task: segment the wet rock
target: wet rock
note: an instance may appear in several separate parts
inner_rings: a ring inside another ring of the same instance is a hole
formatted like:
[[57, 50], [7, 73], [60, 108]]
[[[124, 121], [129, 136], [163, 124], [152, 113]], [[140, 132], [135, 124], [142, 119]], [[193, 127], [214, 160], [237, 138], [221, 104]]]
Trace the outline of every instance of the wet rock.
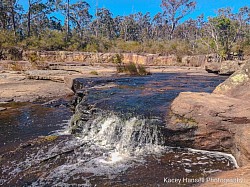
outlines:
[[69, 106], [69, 102], [68, 102], [65, 100], [61, 98], [59, 99], [54, 99], [42, 104], [42, 106], [51, 107], [63, 107], [61, 106], [68, 107]]
[[[239, 168], [235, 170], [222, 172], [220, 173], [213, 174], [212, 176], [208, 177], [208, 180], [210, 177], [210, 181], [208, 181], [205, 183], [200, 185], [200, 187], [209, 187], [213, 186], [222, 187], [241, 187], [246, 186], [244, 187], [250, 186], [250, 163], [249, 165]], [[222, 181], [219, 181], [220, 180]]]
[[4, 103], [2, 104], [8, 103], [13, 101], [13, 98], [0, 98], [0, 103]]

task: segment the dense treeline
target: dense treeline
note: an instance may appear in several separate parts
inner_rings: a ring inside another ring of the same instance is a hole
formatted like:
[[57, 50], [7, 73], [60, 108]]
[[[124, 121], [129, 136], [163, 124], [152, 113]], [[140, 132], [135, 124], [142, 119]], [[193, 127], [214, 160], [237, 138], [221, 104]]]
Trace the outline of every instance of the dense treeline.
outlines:
[[[17, 0], [1, 0], [0, 5], [0, 48], [9, 48], [15, 46], [25, 49], [52, 50], [76, 50], [98, 52], [143, 52], [167, 54], [174, 53], [178, 55], [188, 54], [217, 53], [223, 59], [228, 58], [231, 52], [239, 52], [250, 53], [250, 7], [242, 7], [234, 14], [230, 8], [219, 9], [216, 16], [207, 19], [202, 15], [194, 19], [182, 21], [185, 16], [195, 9], [197, 2], [190, 0], [162, 0], [161, 6], [163, 11], [155, 15], [148, 13], [144, 14], [140, 12], [124, 16], [118, 16], [114, 17], [108, 8], [97, 8], [94, 16], [89, 13], [90, 5], [85, 1], [80, 0], [74, 4], [69, 0], [27, 0], [28, 6], [25, 10]], [[59, 15], [64, 17], [65, 22], [60, 21]]]

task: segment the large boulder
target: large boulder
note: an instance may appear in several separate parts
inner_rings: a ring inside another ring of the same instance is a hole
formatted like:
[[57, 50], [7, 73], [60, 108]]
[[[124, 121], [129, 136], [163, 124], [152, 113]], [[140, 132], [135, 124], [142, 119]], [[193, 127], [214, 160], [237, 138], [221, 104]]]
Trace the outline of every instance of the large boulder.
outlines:
[[204, 55], [197, 55], [193, 56], [184, 56], [182, 59], [182, 65], [186, 66], [199, 67], [204, 67], [206, 62], [207, 57]]
[[219, 74], [222, 75], [231, 75], [235, 72], [240, 69], [240, 68], [243, 63], [243, 61], [233, 61], [227, 60], [229, 61], [223, 61], [220, 66], [220, 69]]
[[171, 106], [171, 110], [166, 128], [167, 137], [166, 138], [169, 145], [189, 147], [208, 150], [228, 152], [234, 155], [240, 166], [250, 164], [250, 102], [249, 98], [250, 82], [250, 60], [243, 67], [228, 78], [225, 82], [218, 86], [212, 94], [206, 93], [190, 93], [192, 92], [181, 93], [173, 102]]
[[208, 73], [214, 73], [218, 74], [220, 71], [220, 63], [216, 62], [208, 62], [207, 64], [206, 62], [205, 69]]
[[242, 67], [246, 62], [247, 61], [230, 60], [226, 60], [228, 61], [217, 62], [211, 61], [213, 62], [206, 62], [205, 65], [205, 70], [210, 73], [214, 73], [222, 75], [231, 75]]
[[232, 97], [238, 98], [245, 99], [249, 100], [250, 96], [250, 61], [247, 61], [242, 68], [230, 76], [226, 81], [222, 83], [217, 87], [216, 88], [213, 93], [226, 95]]
[[189, 147], [199, 149], [228, 152], [234, 154], [241, 165], [250, 162], [250, 142], [249, 144], [250, 136], [250, 101], [242, 101], [242, 100], [221, 95], [204, 93], [199, 93], [183, 92], [174, 101], [171, 106], [171, 114], [166, 127], [169, 132], [168, 136], [166, 138], [169, 145], [176, 146]]

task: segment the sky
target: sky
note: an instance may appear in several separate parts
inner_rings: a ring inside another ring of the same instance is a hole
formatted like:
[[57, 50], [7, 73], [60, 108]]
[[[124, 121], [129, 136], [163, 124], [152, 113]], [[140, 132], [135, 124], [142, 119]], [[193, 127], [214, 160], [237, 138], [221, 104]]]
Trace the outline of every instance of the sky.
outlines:
[[[114, 16], [121, 15], [119, 16], [127, 15], [132, 13], [141, 12], [143, 13], [150, 12], [151, 16], [152, 16], [162, 11], [161, 6], [160, 8], [161, 0], [86, 0], [90, 5], [91, 6], [91, 10], [90, 11], [93, 16], [94, 14], [97, 3], [99, 8], [103, 7], [108, 9], [112, 12]], [[203, 13], [205, 17], [205, 18], [214, 16], [216, 11], [220, 8], [227, 7], [231, 7], [235, 13], [241, 7], [245, 6], [249, 6], [250, 8], [250, 0], [196, 0], [197, 4], [197, 6], [195, 10], [189, 15], [184, 19], [188, 19], [191, 18], [195, 19], [195, 18]], [[27, 7], [27, 1], [29, 0], [19, 0], [20, 3], [23, 4], [24, 8]], [[72, 4], [78, 0], [71, 0]]]

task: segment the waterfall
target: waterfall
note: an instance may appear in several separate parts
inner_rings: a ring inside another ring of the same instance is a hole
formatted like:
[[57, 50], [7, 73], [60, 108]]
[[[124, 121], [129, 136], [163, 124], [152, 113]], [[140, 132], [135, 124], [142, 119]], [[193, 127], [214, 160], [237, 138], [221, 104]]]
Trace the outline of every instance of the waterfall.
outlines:
[[160, 132], [159, 128], [160, 120], [156, 118], [150, 119], [135, 117], [124, 119], [112, 113], [107, 114], [101, 114], [93, 120], [88, 121], [82, 125], [82, 130], [79, 137], [86, 141], [92, 141], [96, 145], [106, 147], [122, 154], [133, 155], [133, 156], [143, 154], [153, 153], [158, 152], [163, 144], [163, 138]]

